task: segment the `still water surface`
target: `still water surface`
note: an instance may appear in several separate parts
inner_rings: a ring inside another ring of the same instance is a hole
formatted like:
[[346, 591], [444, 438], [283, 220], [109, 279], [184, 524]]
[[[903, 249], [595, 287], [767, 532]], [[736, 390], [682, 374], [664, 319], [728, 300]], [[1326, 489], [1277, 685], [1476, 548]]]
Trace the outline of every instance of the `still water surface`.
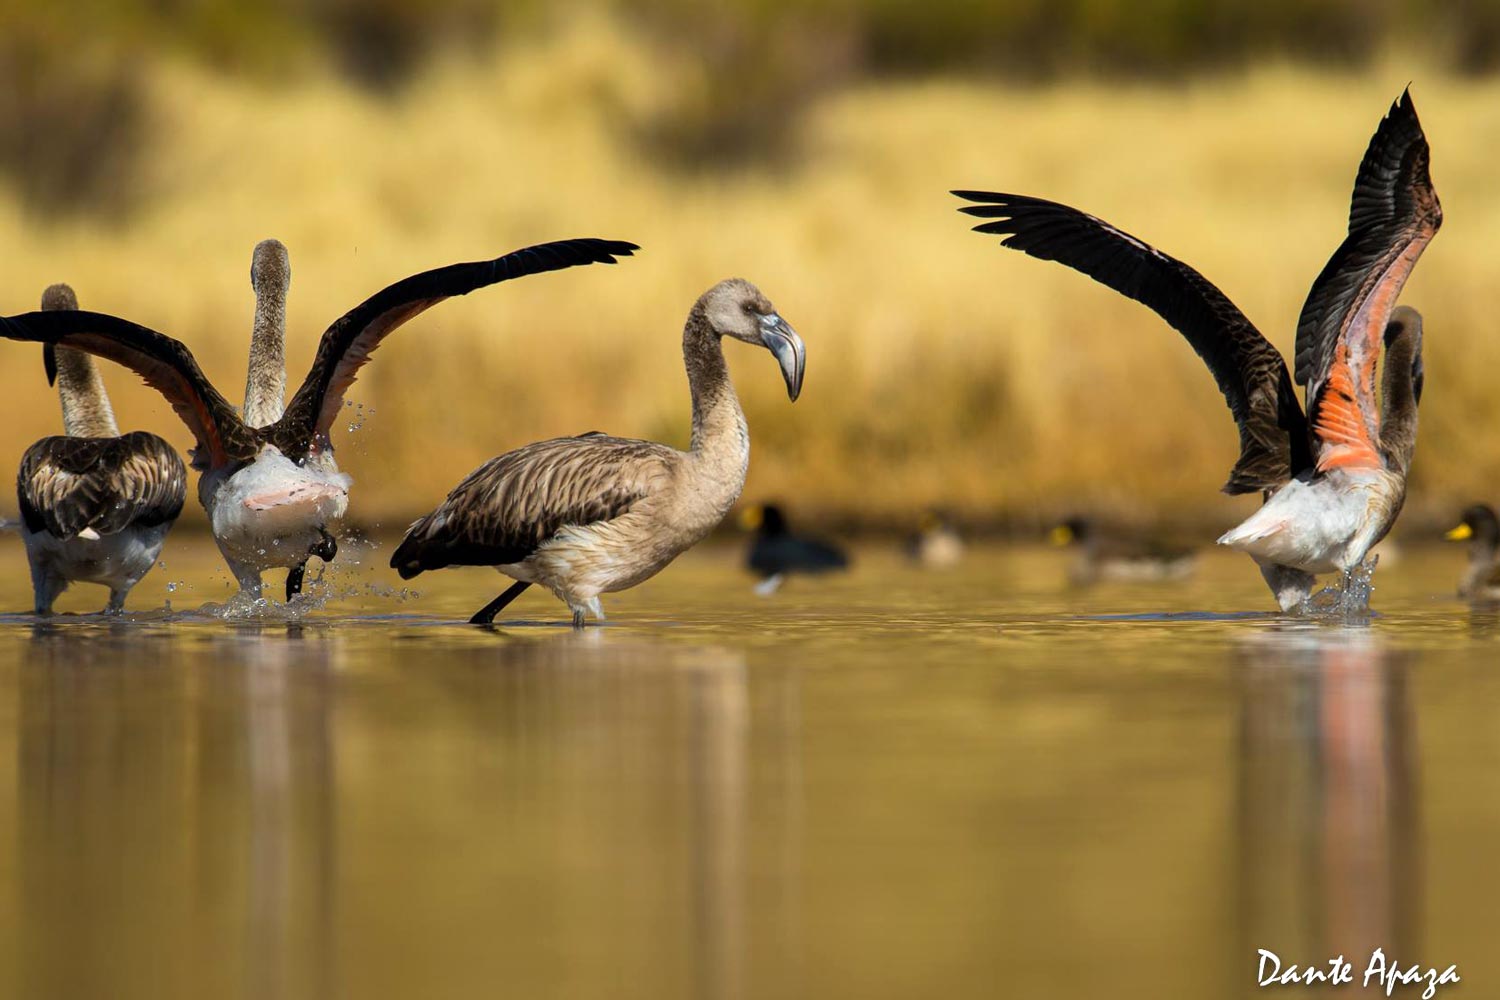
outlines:
[[[844, 578], [794, 582], [770, 600], [754, 597], [729, 548], [692, 552], [652, 583], [606, 601], [610, 624], [573, 634], [551, 596], [529, 592], [494, 632], [459, 624], [504, 582], [485, 570], [434, 574], [403, 598], [378, 549], [330, 583], [344, 597], [299, 619], [233, 623], [184, 612], [229, 594], [213, 547], [184, 535], [130, 601], [134, 610], [173, 604], [173, 618], [0, 615], [0, 851], [0, 994], [29, 998], [792, 997], [1147, 997], [1292, 996], [1253, 988], [1257, 947], [1303, 965], [1346, 953], [1360, 971], [1376, 945], [1407, 963], [1460, 967], [1459, 999], [1500, 996], [1500, 779], [1500, 617], [1450, 597], [1464, 553], [1414, 550], [1376, 576], [1378, 617], [1365, 626], [1299, 623], [1260, 613], [1269, 599], [1248, 560], [1215, 555], [1189, 583], [1071, 590], [1054, 552], [982, 549], [955, 571], [925, 573], [872, 545]], [[0, 609], [30, 607], [20, 542], [2, 536]], [[64, 597], [63, 610], [94, 610], [105, 592], [84, 586]]]

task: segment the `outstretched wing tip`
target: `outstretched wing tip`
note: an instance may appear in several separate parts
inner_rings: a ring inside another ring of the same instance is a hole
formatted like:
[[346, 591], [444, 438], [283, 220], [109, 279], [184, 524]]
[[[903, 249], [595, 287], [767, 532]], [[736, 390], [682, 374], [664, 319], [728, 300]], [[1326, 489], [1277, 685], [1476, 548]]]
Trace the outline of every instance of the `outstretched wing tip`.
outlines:
[[955, 191], [954, 194], [974, 204], [959, 206], [956, 210], [964, 214], [977, 215], [1007, 210], [1020, 201], [1027, 200], [1020, 196], [998, 192], [976, 191]]
[[1390, 121], [1408, 126], [1412, 129], [1425, 141], [1425, 137], [1415, 107], [1409, 83], [1401, 94], [1393, 103], [1386, 117]]
[[995, 235], [1008, 236], [1015, 235], [1015, 225], [1010, 219], [1001, 219], [982, 223], [971, 227], [971, 231], [977, 232], [986, 235]]
[[989, 221], [982, 222], [971, 227], [972, 231], [987, 235], [1011, 235], [1015, 233], [1017, 210], [1010, 202], [999, 201], [989, 203], [964, 206], [957, 210], [970, 217]]
[[[556, 270], [583, 264], [615, 264], [621, 258], [631, 257], [641, 249], [640, 245], [630, 241], [591, 237], [558, 240], [526, 247], [497, 259], [496, 263], [509, 259], [531, 255], [549, 256], [554, 258], [553, 266], [541, 270]], [[540, 273], [534, 270], [521, 273]]]
[[1416, 111], [1409, 83], [1393, 102], [1378, 126], [1370, 144], [1371, 148], [1375, 148], [1382, 140], [1389, 142], [1401, 142], [1403, 138], [1409, 143], [1426, 143], [1425, 134]]
[[601, 251], [600, 263], [615, 263], [617, 257], [630, 257], [642, 249], [640, 245], [629, 241], [597, 238], [589, 241]]

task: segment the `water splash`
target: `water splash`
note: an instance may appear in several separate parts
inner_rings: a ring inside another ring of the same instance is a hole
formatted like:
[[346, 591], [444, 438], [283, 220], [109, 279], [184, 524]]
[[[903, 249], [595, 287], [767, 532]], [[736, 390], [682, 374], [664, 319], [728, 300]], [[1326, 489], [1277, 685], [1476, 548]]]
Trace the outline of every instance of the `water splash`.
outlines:
[[332, 564], [316, 560], [310, 562], [302, 590], [287, 603], [270, 596], [280, 592], [281, 581], [278, 577], [267, 580], [259, 599], [238, 590], [222, 603], [206, 602], [192, 613], [230, 622], [253, 622], [298, 623], [340, 601], [372, 597], [404, 604], [421, 596], [421, 592], [403, 587], [398, 590], [386, 584], [362, 579], [361, 569], [380, 545], [355, 531], [349, 531], [339, 538], [339, 554]]
[[1372, 555], [1362, 563], [1343, 574], [1338, 582], [1310, 596], [1297, 610], [1298, 615], [1350, 624], [1368, 624], [1371, 618], [1370, 599], [1374, 591], [1373, 576], [1379, 560], [1379, 555]]
[[367, 419], [375, 414], [375, 407], [349, 400], [345, 400], [344, 407], [353, 411], [346, 431], [352, 434], [360, 430]]
[[335, 562], [319, 573], [318, 582], [322, 581], [325, 571], [329, 576], [328, 588], [340, 598], [367, 596], [403, 603], [421, 597], [421, 591], [402, 587], [398, 589], [390, 585], [366, 579], [358, 580], [353, 579], [380, 547], [379, 543], [356, 531], [350, 531], [341, 538], [339, 555]]

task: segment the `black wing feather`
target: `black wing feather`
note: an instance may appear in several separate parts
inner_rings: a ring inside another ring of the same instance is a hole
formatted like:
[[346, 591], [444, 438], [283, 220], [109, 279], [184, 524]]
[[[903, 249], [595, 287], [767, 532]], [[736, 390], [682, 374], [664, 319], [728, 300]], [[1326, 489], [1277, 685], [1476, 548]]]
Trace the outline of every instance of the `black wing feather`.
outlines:
[[958, 197], [978, 203], [959, 209], [967, 215], [994, 220], [973, 227], [979, 233], [1007, 236], [1002, 245], [1041, 259], [1058, 261], [1151, 308], [1184, 336], [1211, 371], [1239, 427], [1241, 454], [1223, 490], [1233, 495], [1274, 489], [1311, 464], [1307, 443], [1306, 422], [1282, 357], [1225, 295], [1194, 269], [1095, 217], [1061, 204], [1026, 196], [980, 191], [953, 191]]
[[639, 249], [633, 242], [581, 237], [527, 247], [492, 260], [451, 265], [413, 275], [384, 288], [334, 322], [323, 335], [311, 369], [270, 434], [284, 453], [296, 460], [323, 444], [342, 404], [343, 394], [380, 341], [403, 323], [440, 301], [514, 278], [595, 263], [611, 264]]
[[212, 386], [187, 347], [179, 341], [138, 324], [108, 314], [76, 310], [46, 310], [0, 318], [0, 334], [10, 339], [71, 347], [130, 368], [164, 396], [196, 437], [199, 459], [216, 463], [250, 460], [259, 450], [258, 435], [241, 421], [235, 408]]

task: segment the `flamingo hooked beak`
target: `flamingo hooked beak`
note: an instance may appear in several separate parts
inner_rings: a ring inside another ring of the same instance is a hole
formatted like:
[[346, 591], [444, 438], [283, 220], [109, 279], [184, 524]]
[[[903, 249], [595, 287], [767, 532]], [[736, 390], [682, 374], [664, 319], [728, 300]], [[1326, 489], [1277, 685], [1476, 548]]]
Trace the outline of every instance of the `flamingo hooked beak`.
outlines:
[[795, 331], [779, 314], [772, 312], [760, 317], [761, 342], [777, 359], [786, 384], [790, 401], [795, 401], [800, 394], [805, 368], [805, 345]]

